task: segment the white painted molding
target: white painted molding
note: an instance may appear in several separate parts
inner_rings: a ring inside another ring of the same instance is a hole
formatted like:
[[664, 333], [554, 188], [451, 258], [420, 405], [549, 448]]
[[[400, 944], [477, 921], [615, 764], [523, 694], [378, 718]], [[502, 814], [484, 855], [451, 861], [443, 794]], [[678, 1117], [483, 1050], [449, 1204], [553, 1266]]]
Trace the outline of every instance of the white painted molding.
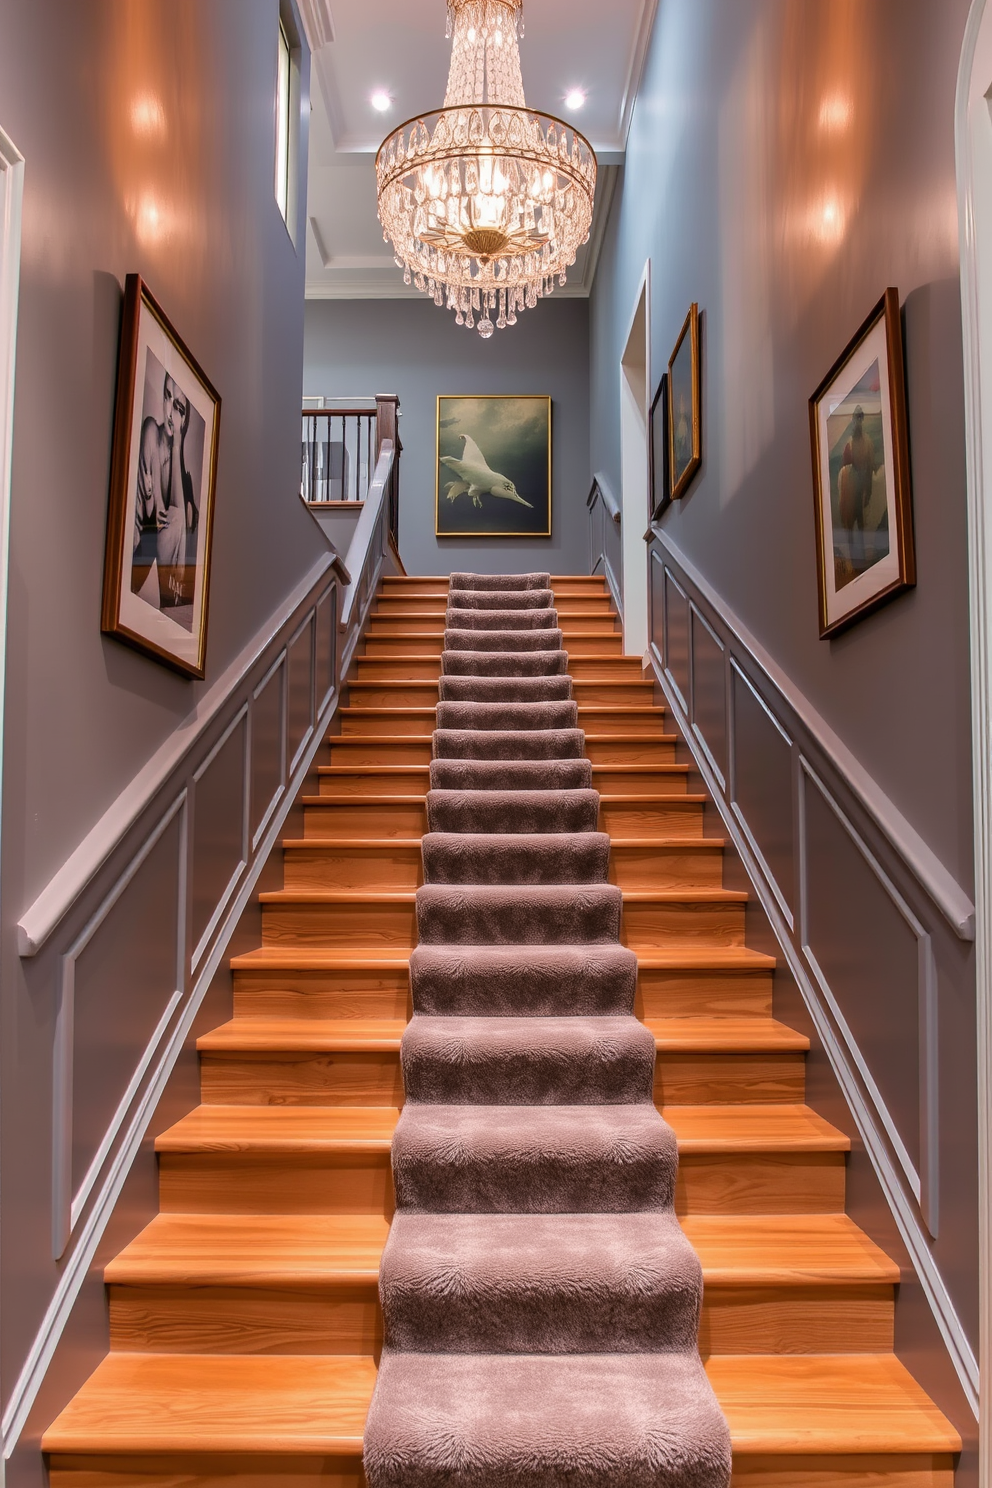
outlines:
[[[987, 517], [990, 500], [985, 442], [992, 429], [992, 408], [982, 386], [982, 364], [992, 380], [992, 188], [987, 177], [992, 161], [992, 134], [987, 99], [992, 73], [992, 14], [984, 0], [973, 0], [965, 29], [955, 100], [955, 136], [962, 313], [969, 549], [973, 784], [975, 861], [976, 1021], [978, 1072], [978, 1136], [980, 1369], [983, 1380], [992, 1380], [992, 949], [989, 938], [992, 931], [992, 656], [989, 627], [992, 616], [992, 532]], [[988, 1388], [982, 1391], [979, 1431], [979, 1480], [982, 1488], [992, 1488], [992, 1407]]]
[[694, 733], [685, 724], [686, 715], [655, 648], [650, 649], [651, 667], [675, 716], [680, 720], [681, 732], [707, 789], [737, 850], [796, 984], [799, 988], [849, 1108], [941, 1334], [970, 1409], [978, 1417], [979, 1373], [977, 1362], [951, 1298], [931, 1254], [928, 1238], [907, 1196], [898, 1171], [854, 1074], [843, 1046], [825, 1012], [821, 998], [792, 939], [777, 900], [771, 889], [735, 814], [731, 810]]
[[329, 0], [298, 0], [301, 17], [308, 44], [312, 53], [334, 41], [333, 20]]
[[287, 621], [334, 561], [328, 553], [318, 561], [235, 660], [201, 697], [196, 706], [123, 790], [18, 922], [18, 953], [26, 959], [35, 955], [96, 873], [144, 811], [185, 754], [193, 747], [272, 640], [273, 634]]
[[693, 565], [666, 535], [662, 544], [722, 620], [742, 648], [754, 660], [818, 744], [840, 776], [920, 882], [960, 939], [971, 942], [975, 936], [975, 905], [935, 853], [804, 695]]
[[658, 0], [643, 0], [641, 12], [628, 65], [627, 79], [619, 111], [618, 126], [618, 137], [625, 151], [634, 107], [642, 79], [658, 7]]

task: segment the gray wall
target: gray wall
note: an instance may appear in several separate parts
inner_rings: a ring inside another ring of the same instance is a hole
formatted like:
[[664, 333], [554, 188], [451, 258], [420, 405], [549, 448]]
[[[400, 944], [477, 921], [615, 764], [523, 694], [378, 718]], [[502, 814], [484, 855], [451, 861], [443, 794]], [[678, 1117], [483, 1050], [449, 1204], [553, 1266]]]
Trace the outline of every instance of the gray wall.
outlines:
[[[297, 496], [303, 325], [303, 266], [275, 204], [273, 182], [277, 0], [0, 0], [0, 124], [25, 156], [24, 224], [15, 402], [3, 814], [0, 1039], [2, 1045], [3, 1389], [9, 1393], [47, 1304], [53, 1271], [49, 1238], [52, 1136], [51, 1067], [56, 978], [28, 979], [14, 947], [15, 922], [127, 783], [327, 548]], [[101, 588], [121, 287], [129, 271], [141, 272], [223, 397], [206, 684], [190, 683], [100, 633]], [[126, 1019], [128, 991], [160, 978], [159, 961], [145, 968], [140, 938], [125, 965], [110, 963], [95, 983], [106, 1012], [120, 999], [122, 1041], [142, 1033]], [[93, 1091], [92, 1123], [105, 1116], [99, 1060], [117, 1080], [119, 1050], [95, 1049], [79, 1095]], [[131, 109], [143, 96], [158, 100], [164, 123], [155, 136], [134, 131]], [[155, 915], [155, 896], [136, 906], [135, 926]], [[158, 206], [158, 229], [150, 228], [149, 202]]]
[[[633, 118], [623, 185], [617, 196], [592, 301], [592, 465], [619, 487], [618, 363], [645, 261], [652, 259], [652, 385], [656, 387], [690, 302], [697, 299], [703, 312], [704, 464], [688, 496], [664, 517], [664, 529], [746, 623], [963, 885], [972, 883], [968, 630], [962, 378], [952, 103], [968, 0], [823, 0], [661, 0], [648, 62]], [[918, 586], [832, 642], [819, 640], [807, 399], [888, 284], [899, 288], [905, 307]], [[831, 241], [817, 235], [824, 201], [841, 203], [844, 233]], [[830, 102], [841, 97], [852, 102], [850, 126], [830, 132]]]
[[[342, 396], [395, 392], [400, 397], [402, 453], [400, 473], [400, 552], [409, 574], [446, 574], [452, 570], [583, 572], [586, 564], [585, 502], [590, 482], [588, 456], [589, 385], [588, 301], [553, 299], [520, 316], [517, 326], [496, 332], [489, 342], [454, 323], [454, 315], [424, 300], [307, 302], [304, 384], [306, 394]], [[548, 394], [552, 397], [553, 471], [552, 537], [543, 539], [481, 539], [474, 542], [435, 538], [436, 397], [449, 393]]]

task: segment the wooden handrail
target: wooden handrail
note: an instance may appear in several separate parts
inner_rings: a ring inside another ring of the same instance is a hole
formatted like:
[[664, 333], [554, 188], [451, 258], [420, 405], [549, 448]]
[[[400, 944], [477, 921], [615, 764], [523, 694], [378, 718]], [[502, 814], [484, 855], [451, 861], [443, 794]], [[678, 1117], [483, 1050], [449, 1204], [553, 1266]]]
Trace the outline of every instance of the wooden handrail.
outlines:
[[344, 631], [350, 628], [355, 605], [362, 591], [373, 587], [381, 564], [383, 548], [383, 520], [388, 501], [388, 493], [394, 466], [395, 450], [392, 440], [383, 440], [373, 478], [346, 557], [346, 565], [352, 577], [343, 602], [339, 629]]
[[587, 509], [592, 510], [597, 499], [600, 499], [614, 522], [620, 527], [622, 521], [621, 510], [619, 505], [606, 484], [603, 476], [598, 474], [594, 477], [587, 501]]

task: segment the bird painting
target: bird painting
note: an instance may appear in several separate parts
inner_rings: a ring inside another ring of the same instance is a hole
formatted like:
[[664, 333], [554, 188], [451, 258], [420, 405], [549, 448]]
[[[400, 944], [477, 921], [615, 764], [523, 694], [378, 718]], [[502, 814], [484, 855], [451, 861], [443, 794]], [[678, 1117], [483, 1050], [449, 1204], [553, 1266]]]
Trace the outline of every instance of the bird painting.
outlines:
[[503, 475], [493, 471], [475, 441], [467, 435], [462, 437], [463, 447], [461, 458], [442, 456], [439, 462], [450, 469], [458, 479], [449, 483], [445, 489], [446, 500], [453, 502], [461, 495], [467, 493], [475, 507], [482, 508], [482, 495], [487, 494], [513, 501], [532, 509], [532, 504], [519, 495], [513, 482]]

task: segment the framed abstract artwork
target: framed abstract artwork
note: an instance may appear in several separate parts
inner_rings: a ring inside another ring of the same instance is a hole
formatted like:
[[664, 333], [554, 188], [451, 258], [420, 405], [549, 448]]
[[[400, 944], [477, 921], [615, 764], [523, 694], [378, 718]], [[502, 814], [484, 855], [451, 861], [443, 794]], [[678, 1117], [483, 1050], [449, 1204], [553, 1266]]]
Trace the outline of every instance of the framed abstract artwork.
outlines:
[[139, 275], [129, 275], [125, 285], [114, 426], [101, 629], [189, 677], [204, 677], [209, 595], [210, 564], [221, 398]]
[[809, 400], [812, 457], [820, 633], [822, 638], [834, 635], [916, 581], [906, 405], [904, 352], [898, 290], [889, 288]]
[[651, 522], [655, 524], [671, 503], [670, 473], [669, 465], [668, 394], [669, 377], [667, 372], [662, 376], [649, 412], [649, 469]]
[[466, 537], [551, 536], [551, 397], [546, 395], [490, 396], [439, 395], [437, 402], [436, 535]]
[[702, 454], [700, 347], [698, 304], [692, 303], [668, 363], [668, 403], [670, 490], [672, 500], [682, 498], [701, 464]]

